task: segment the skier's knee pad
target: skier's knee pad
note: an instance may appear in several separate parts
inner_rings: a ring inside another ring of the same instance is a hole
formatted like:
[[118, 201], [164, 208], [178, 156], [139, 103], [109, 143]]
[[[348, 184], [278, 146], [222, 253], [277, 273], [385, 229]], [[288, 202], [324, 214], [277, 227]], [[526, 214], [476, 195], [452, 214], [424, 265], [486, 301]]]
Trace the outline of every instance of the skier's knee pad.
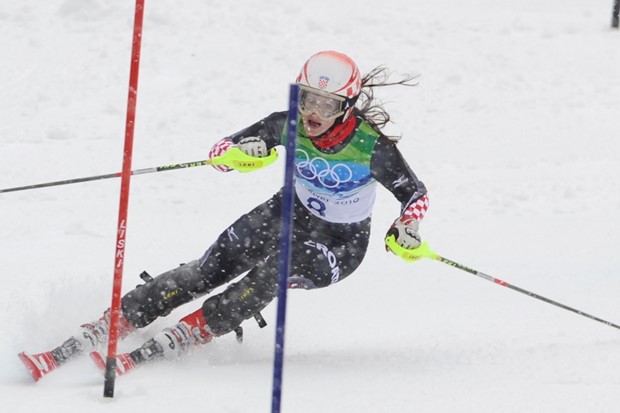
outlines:
[[198, 260], [183, 265], [177, 268], [162, 274], [130, 291], [122, 299], [122, 305], [123, 315], [135, 326], [140, 328], [150, 324], [159, 317], [168, 315], [175, 308], [207, 293], [208, 289], [203, 279], [203, 275], [198, 266]]

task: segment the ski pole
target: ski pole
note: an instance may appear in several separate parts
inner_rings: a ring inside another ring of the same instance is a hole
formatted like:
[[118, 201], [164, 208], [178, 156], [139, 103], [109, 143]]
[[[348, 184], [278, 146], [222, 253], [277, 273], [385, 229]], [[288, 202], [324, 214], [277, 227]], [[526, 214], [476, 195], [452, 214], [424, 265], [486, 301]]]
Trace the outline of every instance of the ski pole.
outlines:
[[439, 261], [454, 268], [464, 271], [496, 284], [513, 290], [534, 298], [575, 313], [593, 320], [615, 328], [620, 329], [620, 325], [613, 323], [558, 302], [514, 285], [507, 282], [471, 268], [441, 256], [435, 252], [431, 250], [427, 242], [423, 242], [420, 247], [413, 249], [407, 249], [397, 244], [394, 236], [391, 235], [386, 238], [385, 242], [391, 250], [402, 258], [409, 262], [417, 261], [422, 258], [427, 258]]
[[[129, 173], [135, 175], [174, 170], [209, 165], [224, 165], [242, 172], [250, 172], [269, 165], [277, 159], [277, 151], [273, 148], [270, 155], [264, 158], [257, 158], [247, 155], [237, 148], [233, 147], [222, 155], [211, 159], [199, 161], [182, 163], [134, 170]], [[64, 180], [11, 188], [4, 189], [0, 189], [0, 193], [21, 191], [40, 188], [56, 186], [121, 177], [122, 172]]]

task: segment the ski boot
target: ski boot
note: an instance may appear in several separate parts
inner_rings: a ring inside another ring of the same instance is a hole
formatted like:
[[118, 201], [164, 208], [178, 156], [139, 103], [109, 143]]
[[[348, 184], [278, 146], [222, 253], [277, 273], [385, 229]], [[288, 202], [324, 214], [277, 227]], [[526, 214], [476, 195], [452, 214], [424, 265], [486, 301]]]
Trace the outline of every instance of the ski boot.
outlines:
[[[85, 353], [89, 353], [102, 347], [107, 341], [108, 337], [110, 314], [109, 308], [100, 319], [96, 321], [81, 325], [77, 334], [64, 341], [61, 345], [50, 351], [36, 354], [30, 354], [24, 351], [17, 355], [30, 373], [35, 382], [60, 367], [68, 361], [81, 354]], [[119, 322], [119, 337], [124, 338], [136, 329], [130, 324], [126, 318], [121, 315]]]
[[[179, 323], [170, 328], [166, 328], [145, 343], [140, 347], [129, 353], [120, 354], [116, 356], [116, 367], [115, 371], [117, 376], [121, 376], [127, 373], [143, 363], [158, 359], [173, 359], [186, 352], [192, 347], [208, 343], [212, 340], [213, 336], [208, 327], [202, 315], [202, 309], [200, 309], [180, 320]], [[93, 361], [100, 370], [105, 374], [106, 367], [106, 363], [102, 354], [97, 351], [93, 351], [90, 356]]]

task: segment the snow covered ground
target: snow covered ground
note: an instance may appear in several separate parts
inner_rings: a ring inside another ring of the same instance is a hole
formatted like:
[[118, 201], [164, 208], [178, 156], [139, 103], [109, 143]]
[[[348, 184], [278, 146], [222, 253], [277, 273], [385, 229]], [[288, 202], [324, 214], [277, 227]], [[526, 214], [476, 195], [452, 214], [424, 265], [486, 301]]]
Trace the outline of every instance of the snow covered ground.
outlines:
[[[355, 0], [195, 2], [146, 1], [133, 169], [205, 159], [212, 142], [286, 106], [288, 87], [306, 58], [320, 49], [340, 50], [354, 57], [364, 73], [381, 63], [396, 73], [420, 73], [418, 88], [390, 88], [380, 94], [396, 122], [387, 131], [402, 134], [401, 150], [430, 190], [431, 206], [421, 232], [439, 254], [522, 287], [618, 324], [620, 320], [620, 180], [620, 33], [609, 29], [611, 0], [438, 0], [387, 0], [371, 4]], [[432, 261], [409, 264], [383, 251], [383, 235], [398, 212], [398, 205], [385, 190], [380, 190], [369, 254], [355, 275], [327, 290], [290, 291], [282, 407], [285, 412], [617, 412], [620, 399], [620, 331]], [[110, 301], [120, 179], [0, 195], [0, 259], [2, 294], [0, 317], [0, 396], [3, 412], [85, 412], [169, 411], [270, 412], [275, 304], [263, 313], [270, 325], [261, 331], [253, 322], [245, 323], [246, 341], [242, 346], [226, 336], [178, 361], [149, 365], [117, 381], [115, 399], [104, 400], [102, 376], [85, 357], [34, 384], [15, 356], [22, 350], [37, 352], [53, 348], [73, 333], [79, 324], [97, 318]], [[121, 168], [134, 1], [128, 0], [25, 0], [0, 4], [0, 188], [116, 172]], [[154, 275], [200, 255], [227, 224], [277, 190], [283, 180], [281, 159], [275, 166], [252, 174], [223, 174], [204, 168], [137, 176], [132, 179], [124, 291], [131, 289], [144, 269]], [[119, 346], [125, 352], [201, 304], [195, 301]]]

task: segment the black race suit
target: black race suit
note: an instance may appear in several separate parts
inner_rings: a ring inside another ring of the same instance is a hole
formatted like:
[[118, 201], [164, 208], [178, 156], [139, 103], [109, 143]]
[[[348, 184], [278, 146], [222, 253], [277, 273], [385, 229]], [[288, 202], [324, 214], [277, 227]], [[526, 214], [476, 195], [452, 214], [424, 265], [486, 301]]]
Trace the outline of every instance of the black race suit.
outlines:
[[[220, 294], [209, 297], [203, 304], [203, 314], [210, 329], [217, 335], [228, 333], [269, 304], [277, 294], [281, 208], [281, 191], [273, 197], [242, 216], [222, 233], [201, 258], [158, 276], [125, 295], [122, 300], [123, 315], [137, 327], [144, 327], [160, 316], [166, 315], [175, 308], [205, 294], [247, 272], [247, 274]], [[326, 187], [338, 196], [338, 185], [362, 192], [376, 181], [388, 189], [400, 203], [403, 210], [426, 194], [426, 189], [406, 163], [394, 142], [372, 130], [367, 123], [358, 117], [355, 130], [342, 143], [322, 152], [301, 132], [298, 137], [298, 149], [305, 158], [297, 163], [296, 183], [310, 177], [314, 180], [305, 183]], [[359, 266], [365, 254], [369, 241], [371, 216], [351, 222], [344, 222], [342, 217], [329, 221], [329, 203], [312, 186], [304, 201], [297, 195], [294, 210], [291, 273], [288, 286], [310, 289], [324, 287], [344, 279]], [[286, 112], [278, 112], [231, 136], [234, 143], [245, 137], [261, 137], [270, 149], [280, 144], [285, 136]], [[366, 177], [352, 178], [353, 167], [346, 167], [348, 159], [339, 155], [354, 153], [348, 145], [362, 148], [357, 152], [368, 152], [366, 158], [360, 154], [359, 169], [369, 171]], [[325, 163], [321, 156], [339, 158], [326, 173], [316, 168]], [[330, 172], [335, 181], [328, 180]], [[310, 161], [309, 152], [314, 153]]]

